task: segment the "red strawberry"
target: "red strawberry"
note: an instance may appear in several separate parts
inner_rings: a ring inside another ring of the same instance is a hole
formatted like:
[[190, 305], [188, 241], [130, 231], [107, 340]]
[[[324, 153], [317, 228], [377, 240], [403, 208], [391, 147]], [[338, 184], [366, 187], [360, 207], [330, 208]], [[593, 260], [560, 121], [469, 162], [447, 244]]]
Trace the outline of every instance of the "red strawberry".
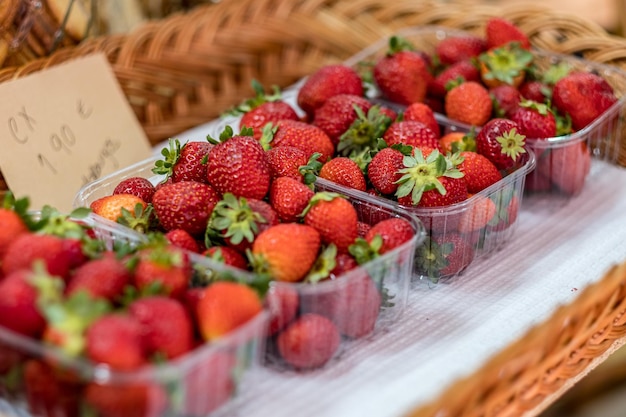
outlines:
[[114, 253], [105, 253], [101, 258], [92, 260], [75, 269], [69, 282], [66, 291], [68, 295], [72, 294], [78, 291], [86, 291], [94, 297], [101, 297], [113, 301], [122, 295], [126, 287], [131, 281], [131, 273], [122, 261], [118, 260]]
[[467, 36], [449, 37], [444, 39], [439, 42], [436, 47], [436, 53], [438, 56], [441, 63], [445, 65], [450, 65], [462, 60], [466, 60], [477, 56], [486, 49], [486, 41], [478, 36], [466, 35]]
[[572, 72], [557, 81], [554, 87], [552, 97], [554, 106], [562, 113], [570, 115], [574, 129], [579, 130], [588, 125], [613, 105], [617, 100], [613, 88], [605, 79], [598, 75], [588, 72]]
[[332, 358], [339, 348], [340, 340], [340, 335], [335, 325], [328, 319], [320, 315], [309, 313], [301, 316], [278, 335], [277, 343], [280, 354], [286, 363], [297, 369], [310, 369], [320, 367], [324, 365]]
[[556, 120], [549, 107], [545, 104], [525, 100], [521, 102], [516, 110], [510, 115], [510, 119], [517, 123], [519, 129], [519, 133], [526, 136], [526, 138], [541, 139], [551, 138], [557, 136], [557, 131]]
[[290, 285], [282, 285], [278, 283], [276, 285], [272, 285], [266, 295], [265, 302], [267, 309], [270, 315], [268, 329], [270, 335], [274, 335], [280, 331], [296, 317], [299, 305], [299, 297], [298, 293], [294, 287]]
[[403, 176], [399, 171], [404, 168], [403, 162], [404, 156], [400, 151], [392, 148], [384, 148], [375, 154], [368, 166], [368, 179], [378, 192], [387, 195], [391, 195], [395, 193], [398, 187], [397, 181]]
[[496, 231], [501, 231], [506, 229], [516, 222], [520, 206], [520, 200], [516, 195], [509, 190], [502, 190], [502, 191], [496, 200], [500, 202], [496, 215], [490, 222], [490, 229]]
[[538, 160], [536, 169], [538, 173], [548, 178], [564, 193], [568, 195], [577, 195], [582, 189], [590, 169], [591, 159], [590, 151], [585, 142], [575, 142], [569, 145], [552, 149], [548, 152], [544, 152]]
[[191, 319], [187, 311], [179, 301], [164, 296], [151, 296], [138, 299], [130, 304], [128, 311], [131, 316], [138, 321], [141, 327], [142, 343], [145, 347], [148, 355], [160, 354], [169, 360], [178, 357], [190, 351], [193, 347], [193, 329]]
[[155, 187], [148, 179], [141, 177], [131, 177], [120, 181], [114, 189], [113, 194], [131, 194], [136, 196], [147, 203], [151, 202], [155, 191]]
[[281, 177], [273, 181], [270, 191], [269, 200], [271, 205], [278, 215], [281, 221], [286, 222], [294, 222], [298, 221], [300, 215], [304, 210], [315, 193], [308, 187], [302, 183], [290, 177]]
[[420, 122], [427, 126], [431, 130], [439, 137], [441, 133], [439, 125], [436, 119], [433, 111], [428, 105], [424, 103], [419, 102], [417, 103], [413, 103], [406, 108], [404, 112], [404, 120], [411, 120]]
[[305, 209], [304, 222], [305, 224], [315, 228], [319, 233], [323, 242], [327, 245], [332, 244], [336, 245], [338, 253], [347, 252], [349, 247], [356, 239], [358, 235], [357, 224], [358, 219], [356, 209], [346, 198], [335, 193], [325, 192], [318, 192], [309, 200], [309, 206]]
[[467, 185], [467, 189], [470, 194], [475, 194], [496, 183], [502, 179], [502, 175], [494, 164], [489, 159], [482, 155], [475, 152], [465, 151], [460, 154], [463, 160], [458, 166], [458, 169], [464, 174], [464, 178]]
[[86, 334], [86, 353], [89, 359], [95, 362], [105, 364], [116, 370], [123, 370], [127, 371], [134, 370], [147, 363], [146, 349], [143, 343], [141, 325], [135, 318], [117, 313], [113, 313], [102, 316], [91, 325]]
[[546, 103], [549, 98], [552, 94], [552, 86], [544, 82], [537, 80], [526, 80], [523, 84], [519, 86], [519, 94], [525, 99], [534, 101], [540, 103]]
[[184, 398], [182, 402], [182, 415], [193, 417], [204, 417], [216, 410], [236, 394], [238, 365], [241, 360], [237, 358], [236, 354], [225, 349], [211, 351], [210, 355], [203, 354], [197, 364], [186, 372], [184, 376]]
[[488, 121], [492, 113], [493, 105], [487, 88], [475, 81], [466, 81], [449, 90], [445, 97], [445, 110], [446, 114], [450, 119], [474, 126], [482, 126]]
[[252, 247], [253, 265], [255, 272], [267, 272], [275, 279], [279, 281], [296, 282], [302, 280], [310, 270], [317, 258], [321, 245], [320, 233], [313, 227], [296, 223], [283, 223], [271, 227], [259, 234], [254, 242]]
[[99, 198], [90, 203], [90, 208], [95, 214], [113, 222], [118, 222], [119, 219], [123, 217], [123, 209], [131, 213], [135, 213], [137, 205], [141, 207], [141, 209], [146, 209], [147, 203], [138, 196], [131, 194], [114, 194]]
[[461, 214], [458, 225], [459, 232], [463, 233], [467, 233], [482, 229], [490, 223], [496, 214], [497, 210], [496, 204], [490, 198], [480, 195], [472, 197], [474, 198], [473, 203], [466, 208]]
[[493, 107], [496, 117], [510, 117], [520, 104], [522, 97], [518, 89], [508, 84], [503, 84], [489, 89], [489, 92], [492, 98], [493, 103]]
[[173, 246], [160, 246], [141, 249], [138, 253], [138, 261], [134, 271], [134, 282], [136, 286], [140, 291], [156, 285], [161, 287], [162, 292], [174, 298], [179, 298], [183, 296], [191, 278], [192, 272], [189, 256], [182, 250]]
[[320, 170], [319, 177], [323, 178], [341, 185], [362, 191], [366, 191], [366, 183], [365, 176], [356, 162], [347, 157], [335, 157], [324, 164]]
[[203, 253], [204, 256], [209, 258], [217, 262], [221, 262], [227, 265], [241, 269], [245, 270], [249, 267], [246, 259], [241, 252], [231, 247], [227, 246], [213, 246], [206, 249]]
[[4, 208], [0, 208], [0, 259], [3, 257], [10, 243], [20, 235], [28, 232], [28, 229], [24, 221], [14, 209]]
[[298, 121], [283, 120], [277, 123], [278, 128], [274, 135], [271, 143], [272, 147], [287, 146], [293, 146], [305, 151], [308, 160], [316, 153], [320, 154], [318, 160], [323, 163], [330, 159], [334, 153], [335, 149], [331, 139], [323, 130], [316, 126], [304, 122]]
[[455, 63], [445, 68], [445, 69], [435, 76], [429, 84], [428, 89], [429, 94], [437, 98], [444, 98], [447, 93], [449, 84], [452, 83], [457, 83], [461, 81], [480, 81], [480, 72], [476, 65], [471, 60], [464, 60]]
[[335, 95], [342, 94], [352, 94], [362, 96], [364, 92], [361, 78], [353, 68], [343, 65], [326, 65], [317, 70], [307, 78], [298, 92], [297, 101], [298, 106], [312, 119], [314, 115], [315, 110], [323, 104], [326, 100]]
[[237, 135], [232, 137], [232, 129], [227, 128], [219, 138], [223, 141], [216, 144], [210, 151], [208, 156], [207, 175], [208, 182], [222, 194], [231, 193], [238, 197], [263, 199], [269, 190], [270, 178], [270, 171], [264, 150], [260, 143], [251, 136]]
[[220, 199], [220, 195], [216, 189], [209, 185], [203, 183], [188, 181], [169, 184], [159, 188], [153, 196], [153, 203], [154, 210], [162, 227], [167, 230], [183, 229], [193, 236], [197, 236], [204, 233], [210, 216], [215, 206]]
[[155, 384], [129, 383], [120, 383], [116, 382], [109, 385], [92, 383], [88, 384], [84, 393], [85, 402], [95, 410], [102, 417], [160, 417], [166, 409], [168, 404], [167, 394], [161, 386]]
[[445, 176], [438, 177], [438, 179], [442, 187], [446, 191], [443, 194], [436, 188], [425, 191], [422, 194], [419, 203], [415, 204], [411, 194], [403, 197], [398, 197], [398, 203], [408, 206], [416, 205], [420, 207], [442, 207], [457, 203], [466, 200], [468, 197], [467, 186], [463, 178], [453, 178]]
[[399, 218], [391, 218], [382, 221], [374, 225], [365, 235], [365, 240], [371, 243], [377, 235], [382, 238], [382, 245], [380, 248], [378, 253], [381, 255], [390, 251], [412, 239], [415, 235], [415, 231], [410, 222], [405, 219]]
[[200, 247], [198, 243], [195, 239], [190, 233], [185, 230], [181, 229], [173, 229], [165, 233], [165, 238], [173, 245], [191, 252], [198, 253], [200, 252]]
[[76, 381], [64, 376], [61, 370], [55, 368], [40, 360], [30, 359], [23, 364], [23, 374], [25, 391], [29, 409], [28, 411], [34, 415], [48, 416], [59, 415], [80, 417], [81, 385]]
[[23, 269], [6, 275], [0, 282], [0, 326], [24, 335], [31, 337], [39, 337], [43, 331], [46, 323], [37, 305], [38, 296], [38, 292], [29, 281], [32, 273], [27, 270]]
[[525, 137], [519, 133], [519, 127], [514, 121], [501, 118], [496, 118], [489, 121], [480, 131], [476, 137], [477, 152], [487, 157], [499, 170], [506, 170], [511, 168], [518, 164], [522, 158], [522, 154], [526, 152], [524, 148], [525, 142]]
[[304, 176], [300, 171], [300, 167], [305, 166], [310, 162], [306, 152], [298, 147], [290, 146], [277, 146], [266, 151], [266, 156], [270, 169], [270, 173], [272, 181], [278, 177], [287, 176], [295, 179], [301, 182], [304, 181]]
[[423, 147], [438, 148], [439, 143], [437, 134], [434, 132], [423, 123], [415, 121], [398, 121], [393, 123], [392, 123], [384, 134], [383, 138], [389, 147], [398, 144], [407, 145], [417, 147]]
[[270, 101], [263, 103], [252, 109], [244, 113], [239, 122], [240, 129], [247, 128], [253, 128], [253, 137], [258, 140], [262, 138], [263, 128], [269, 123], [275, 123], [281, 120], [299, 120], [298, 115], [291, 105], [283, 101], [280, 100], [276, 101]]
[[412, 50], [412, 46], [404, 39], [394, 36], [389, 40], [389, 49], [386, 55], [379, 59], [375, 64], [373, 72], [374, 80], [384, 96], [394, 102], [406, 105], [416, 102], [423, 102], [426, 96], [429, 82], [433, 78], [429, 71], [429, 66], [421, 54]]
[[485, 29], [485, 35], [488, 49], [505, 45], [511, 42], [518, 42], [523, 48], [528, 49], [531, 47], [530, 42], [526, 34], [521, 31], [514, 23], [506, 19], [498, 17], [492, 17], [487, 21]]
[[444, 278], [459, 274], [462, 271], [471, 263], [474, 258], [475, 253], [474, 248], [464, 236], [453, 233], [447, 233], [443, 235], [437, 235], [427, 239], [419, 248], [415, 260], [418, 271], [433, 280]]
[[214, 144], [204, 141], [190, 141], [183, 145], [178, 159], [172, 168], [172, 178], [174, 182], [187, 181], [193, 181], [205, 183], [207, 179], [206, 175], [207, 165], [207, 155]]
[[66, 279], [68, 278], [73, 259], [72, 253], [68, 251], [63, 238], [51, 235], [44, 235], [29, 233], [22, 233], [8, 247], [2, 260], [2, 269], [5, 275], [12, 273], [21, 269], [31, 269], [35, 260], [41, 260], [44, 264], [51, 275], [57, 276]]
[[363, 114], [367, 114], [372, 105], [367, 99], [359, 95], [341, 94], [332, 97], [325, 101], [321, 106], [316, 109], [312, 123], [324, 131], [329, 137], [336, 147], [342, 134], [348, 130], [358, 117], [358, 113], [355, 110], [355, 106], [361, 109]]

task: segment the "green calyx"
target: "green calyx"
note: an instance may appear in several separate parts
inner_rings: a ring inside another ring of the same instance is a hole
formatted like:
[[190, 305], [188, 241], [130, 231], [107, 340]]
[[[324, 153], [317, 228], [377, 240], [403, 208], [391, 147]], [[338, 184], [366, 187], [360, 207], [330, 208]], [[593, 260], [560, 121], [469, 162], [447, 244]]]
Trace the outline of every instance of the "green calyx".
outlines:
[[305, 282], [312, 283], [316, 283], [330, 277], [331, 273], [336, 266], [337, 247], [333, 244], [330, 244], [323, 250], [316, 260], [310, 271], [308, 273], [303, 280]]
[[375, 149], [377, 141], [384, 133], [392, 121], [389, 117], [380, 112], [380, 105], [373, 105], [366, 114], [363, 111], [356, 103], [353, 107], [357, 117], [348, 129], [341, 136], [336, 150], [345, 157], [354, 151], [359, 152], [367, 147]]
[[456, 141], [452, 143], [451, 148], [452, 154], [466, 151], [476, 152], [476, 135], [475, 128], [476, 127], [472, 126], [471, 130], [466, 134], [462, 137], [461, 141]]
[[283, 97], [280, 88], [276, 85], [272, 86], [272, 92], [267, 94], [262, 84], [257, 80], [253, 78], [251, 85], [255, 93], [254, 97], [244, 100], [238, 105], [226, 111], [224, 115], [229, 115], [238, 116], [246, 113], [266, 102], [274, 102], [279, 100]]
[[151, 230], [155, 219], [153, 215], [153, 208], [152, 204], [148, 204], [145, 208], [141, 203], [137, 203], [132, 212], [122, 206], [121, 211], [122, 215], [117, 219], [117, 223], [121, 224], [138, 232], [144, 234]]
[[278, 126], [276, 126], [272, 123], [267, 123], [262, 129], [261, 133], [261, 137], [259, 141], [262, 147], [266, 151], [271, 149], [272, 142], [276, 133], [278, 129]]
[[381, 236], [377, 234], [370, 243], [362, 237], [358, 237], [353, 244], [349, 246], [348, 251], [356, 260], [357, 264], [361, 265], [371, 261], [379, 257], [383, 242], [383, 240]]
[[227, 125], [224, 129], [220, 134], [219, 139], [216, 139], [209, 135], [208, 134], [206, 138], [208, 142], [215, 145], [220, 143], [225, 142], [232, 138], [236, 136], [253, 136], [253, 128], [243, 126], [240, 131], [239, 135], [235, 135], [234, 131], [230, 125]]
[[313, 184], [316, 180], [317, 176], [323, 165], [319, 160], [321, 153], [316, 152], [311, 155], [306, 165], [301, 166], [298, 168], [299, 172], [303, 175], [304, 184], [309, 185]]
[[423, 192], [435, 189], [442, 195], [445, 195], [447, 191], [439, 179], [440, 177], [444, 176], [452, 178], [461, 178], [464, 174], [458, 170], [452, 161], [441, 154], [438, 150], [433, 150], [426, 159], [419, 148], [414, 148], [412, 155], [404, 156], [403, 165], [406, 167], [398, 171], [403, 174], [397, 182], [399, 186], [396, 192], [396, 197], [401, 198], [410, 194], [413, 205], [417, 205], [421, 199]]
[[238, 198], [231, 193], [225, 193], [221, 201], [217, 203], [213, 211], [208, 227], [219, 233], [223, 239], [228, 239], [232, 244], [236, 245], [244, 241], [252, 242], [259, 229], [258, 224], [268, 222], [264, 217], [249, 206], [247, 199], [242, 197]]
[[155, 165], [152, 170], [153, 173], [159, 175], [165, 175], [168, 179], [172, 174], [173, 168], [180, 158], [182, 146], [179, 140], [170, 138], [168, 147], [163, 148], [161, 151], [162, 159], [155, 161]]
[[522, 107], [534, 110], [540, 114], [540, 115], [545, 116], [549, 113], [553, 112], [552, 111], [548, 105], [544, 103], [539, 103], [535, 101], [531, 100], [522, 99], [522, 100], [519, 104], [520, 107]]
[[319, 203], [321, 201], [331, 201], [337, 198], [346, 198], [342, 195], [337, 193], [322, 191], [316, 192], [310, 200], [308, 204], [303, 211], [299, 216], [301, 217], [305, 217], [312, 207]]
[[525, 143], [525, 135], [519, 134], [516, 128], [512, 128], [512, 129], [504, 133], [496, 138], [496, 141], [500, 144], [501, 148], [501, 152], [515, 161], [522, 154], [527, 153], [524, 147]]
[[493, 49], [480, 55], [479, 58], [480, 62], [484, 64], [488, 71], [484, 76], [486, 80], [498, 80], [510, 85], [514, 85], [514, 78], [524, 73], [533, 61], [533, 55], [527, 50], [523, 48], [517, 43], [512, 43], [507, 45]]
[[392, 36], [389, 40], [388, 48], [387, 53], [388, 56], [394, 55], [396, 53], [404, 51], [415, 51], [415, 46], [405, 38], [398, 36]]
[[567, 75], [572, 71], [572, 67], [566, 62], [560, 62], [560, 63], [553, 65], [546, 69], [541, 78], [543, 82], [549, 85], [555, 85], [559, 80]]
[[432, 281], [436, 282], [441, 275], [441, 271], [445, 269], [449, 264], [448, 257], [454, 249], [454, 244], [450, 242], [440, 244], [430, 238], [427, 238], [417, 251], [415, 260], [418, 270], [423, 274], [429, 277]]

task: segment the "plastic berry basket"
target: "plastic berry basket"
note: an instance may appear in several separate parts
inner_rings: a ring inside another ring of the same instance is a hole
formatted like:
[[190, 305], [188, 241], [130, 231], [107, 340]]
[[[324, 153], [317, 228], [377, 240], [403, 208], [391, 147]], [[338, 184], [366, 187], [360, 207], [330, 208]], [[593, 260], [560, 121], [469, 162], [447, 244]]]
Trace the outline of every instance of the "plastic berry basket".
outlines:
[[[176, 415], [203, 416], [229, 409], [233, 404], [230, 400], [245, 386], [250, 370], [260, 365], [264, 344], [268, 313], [264, 310], [248, 322], [216, 341], [198, 346], [187, 354], [165, 363], [147, 365], [133, 371], [112, 370], [108, 366], [92, 362], [84, 358], [70, 357], [59, 350], [0, 326], [0, 410], [10, 415], [29, 416], [57, 416], [98, 415], [90, 401], [96, 393], [99, 399], [109, 398], [120, 410], [131, 407], [135, 416]], [[101, 221], [97, 216], [91, 215], [84, 220], [95, 231], [95, 236], [110, 245], [117, 241], [133, 244], [140, 242], [136, 235]], [[209, 262], [195, 262], [194, 268], [207, 272], [212, 269]], [[131, 396], [133, 401], [125, 403], [123, 399]]]
[[[623, 95], [626, 91], [626, 72], [617, 67], [588, 61], [572, 55], [558, 54], [534, 48], [531, 51], [534, 56], [534, 63], [540, 71], [554, 64], [565, 63], [573, 70], [591, 72], [601, 76], [611, 85], [618, 100], [598, 118], [584, 128], [571, 134], [546, 139], [526, 138], [526, 147], [534, 151], [536, 158], [536, 169], [526, 177], [525, 193], [530, 199], [549, 197], [551, 205], [565, 202], [580, 193], [589, 174], [598, 170], [595, 164], [591, 164], [591, 159], [616, 164], [619, 157], [619, 142], [623, 129], [623, 119], [626, 114], [626, 99]], [[413, 44], [417, 50], [430, 54], [434, 52], [437, 44], [446, 38], [471, 35], [470, 32], [437, 26], [406, 27], [394, 34], [403, 37]], [[367, 47], [344, 62], [347, 65], [357, 67], [363, 63], [370, 62], [384, 54], [388, 47], [389, 36]], [[443, 134], [453, 131], [469, 132], [473, 127], [477, 133], [481, 127], [474, 127], [451, 119], [437, 112], [435, 116], [440, 125]], [[373, 87], [368, 93], [374, 100], [379, 100], [398, 109], [402, 107], [381, 99], [379, 92]]]
[[[415, 250], [424, 242], [426, 234], [424, 226], [418, 218], [398, 206], [374, 199], [364, 193], [358, 193], [348, 189], [339, 190], [355, 206], [360, 222], [372, 224], [391, 217], [398, 217], [408, 220], [414, 231], [413, 237], [402, 245], [332, 280], [326, 280], [315, 283], [288, 283], [272, 281], [265, 300], [270, 314], [266, 345], [266, 363], [273, 368], [281, 370], [295, 369], [303, 371], [329, 364], [341, 356], [355, 340], [369, 339], [390, 328], [405, 310], [411, 283]], [[321, 315], [338, 324], [340, 342], [332, 357], [317, 366], [306, 367], [291, 365], [283, 360], [274, 343], [282, 329], [303, 315], [311, 313]], [[157, 183], [163, 178], [151, 172], [158, 157], [152, 157], [85, 185], [77, 194], [74, 201], [74, 207], [88, 207], [95, 199], [111, 194], [116, 185], [123, 179], [134, 176], [141, 176]], [[365, 298], [373, 300], [365, 307], [352, 305], [352, 295], [354, 291], [362, 293]], [[335, 311], [339, 305], [350, 306], [349, 324]], [[250, 280], [256, 278], [252, 272], [240, 271], [240, 276]], [[281, 300], [286, 292], [296, 302], [287, 303]], [[317, 182], [316, 189], [325, 190], [333, 188]], [[137, 233], [103, 219], [115, 227], [124, 229], [131, 234]], [[234, 268], [224, 267], [230, 271]]]

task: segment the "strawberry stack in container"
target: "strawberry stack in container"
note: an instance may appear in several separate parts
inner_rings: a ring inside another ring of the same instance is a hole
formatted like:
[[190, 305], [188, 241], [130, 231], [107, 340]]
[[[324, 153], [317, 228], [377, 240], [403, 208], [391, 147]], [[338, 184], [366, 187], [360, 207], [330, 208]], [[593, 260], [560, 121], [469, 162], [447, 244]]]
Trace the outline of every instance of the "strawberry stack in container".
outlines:
[[[40, 212], [28, 212], [28, 199], [15, 200], [9, 192], [0, 213], [0, 257], [2, 263], [0, 285], [0, 390], [3, 400], [0, 409], [7, 408], [16, 415], [57, 416], [152, 416], [171, 415], [204, 416], [218, 409], [226, 409], [230, 400], [245, 382], [248, 369], [259, 365], [268, 315], [263, 307], [262, 298], [252, 287], [237, 281], [237, 272], [223, 269], [220, 264], [191, 256], [161, 236], [141, 236], [105, 222], [84, 208], [65, 215], [48, 206]], [[215, 283], [200, 288], [190, 284], [209, 280]]]

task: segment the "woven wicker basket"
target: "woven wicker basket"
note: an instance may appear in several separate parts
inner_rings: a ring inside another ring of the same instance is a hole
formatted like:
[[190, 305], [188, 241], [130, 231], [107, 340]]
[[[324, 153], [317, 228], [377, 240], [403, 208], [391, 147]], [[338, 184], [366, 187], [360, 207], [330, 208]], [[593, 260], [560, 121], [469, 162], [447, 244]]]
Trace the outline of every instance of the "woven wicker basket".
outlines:
[[[98, 51], [106, 54], [129, 101], [152, 143], [156, 144], [182, 131], [213, 119], [226, 109], [252, 94], [251, 81], [255, 78], [265, 85], [287, 86], [325, 64], [340, 62], [372, 43], [404, 27], [428, 24], [436, 24], [480, 33], [489, 16], [507, 16], [526, 32], [535, 46], [559, 53], [576, 54], [586, 59], [626, 68], [626, 39], [611, 36], [600, 26], [572, 15], [553, 12], [541, 7], [480, 5], [468, 1], [360, 0], [224, 0], [216, 4], [204, 4], [187, 13], [179, 13], [145, 25], [130, 34], [88, 39], [78, 46], [61, 49], [49, 57], [0, 71], [0, 82], [29, 74], [64, 61]], [[560, 309], [553, 317], [486, 364], [479, 372], [453, 386], [430, 404], [414, 412], [413, 416], [516, 416], [535, 412], [592, 368], [600, 359], [621, 344], [626, 332], [626, 266], [621, 266], [605, 276], [598, 284], [589, 288], [573, 303]], [[626, 167], [626, 140], [620, 140], [619, 164]]]

